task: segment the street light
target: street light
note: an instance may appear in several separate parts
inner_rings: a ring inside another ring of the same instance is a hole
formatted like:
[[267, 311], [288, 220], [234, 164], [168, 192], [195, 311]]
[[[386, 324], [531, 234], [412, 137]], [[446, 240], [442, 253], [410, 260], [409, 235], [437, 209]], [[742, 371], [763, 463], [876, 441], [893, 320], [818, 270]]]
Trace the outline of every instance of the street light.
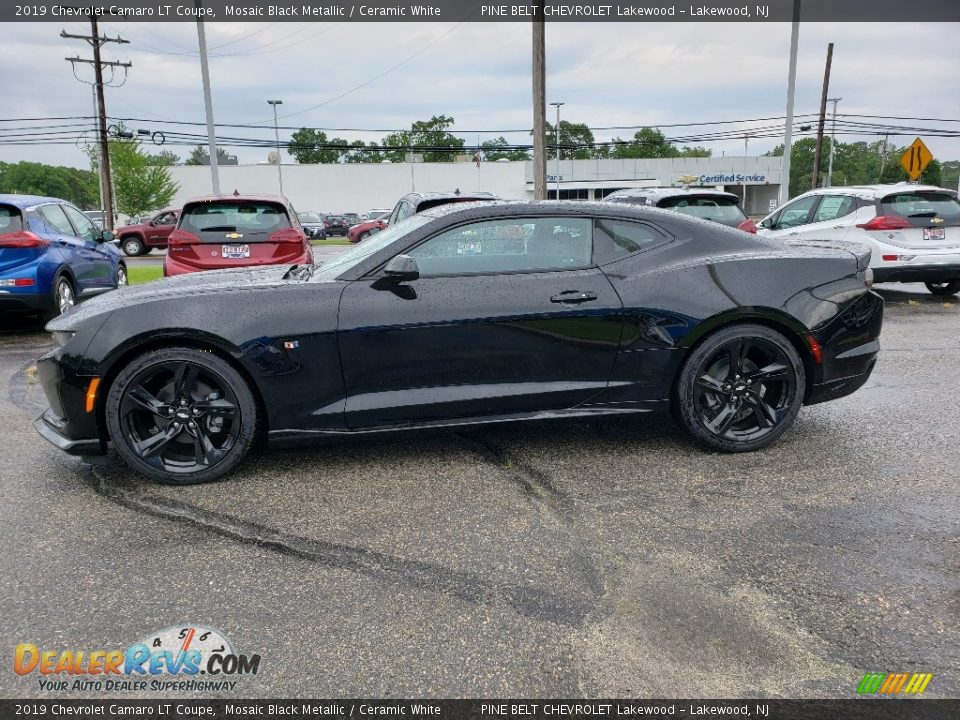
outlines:
[[280, 195], [283, 195], [282, 173], [281, 164], [280, 145], [278, 127], [277, 106], [282, 104], [282, 100], [276, 99], [278, 100], [268, 100], [267, 102], [271, 105], [273, 109], [275, 132], [275, 136], [277, 159], [278, 176]]
[[560, 200], [560, 149], [559, 136], [560, 114], [560, 107], [566, 103], [562, 102], [553, 102], [549, 105], [556, 107], [556, 117], [555, 136], [557, 149], [556, 150], [556, 157], [557, 161], [556, 170], [556, 199]]
[[828, 165], [828, 171], [825, 186], [828, 187], [832, 187], [832, 176], [835, 146], [835, 136], [837, 109], [837, 103], [843, 99], [841, 98], [829, 98], [828, 101], [833, 103], [833, 113], [831, 131], [831, 136], [830, 151]]

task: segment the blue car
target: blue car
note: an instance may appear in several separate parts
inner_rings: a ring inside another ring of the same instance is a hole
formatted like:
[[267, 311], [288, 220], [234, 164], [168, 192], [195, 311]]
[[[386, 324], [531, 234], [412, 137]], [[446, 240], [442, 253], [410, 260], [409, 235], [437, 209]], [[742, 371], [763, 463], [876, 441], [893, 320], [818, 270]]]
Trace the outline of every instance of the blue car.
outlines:
[[33, 196], [0, 194], [0, 312], [17, 311], [39, 312], [45, 321], [61, 314], [81, 300], [127, 284], [127, 269], [109, 231], [99, 229], [85, 214], [68, 202], [59, 199]]

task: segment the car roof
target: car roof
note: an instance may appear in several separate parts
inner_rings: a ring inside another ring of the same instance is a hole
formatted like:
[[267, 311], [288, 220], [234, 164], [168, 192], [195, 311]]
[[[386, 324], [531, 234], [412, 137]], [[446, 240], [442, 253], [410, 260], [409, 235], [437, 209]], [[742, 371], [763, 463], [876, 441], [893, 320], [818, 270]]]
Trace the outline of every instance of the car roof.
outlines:
[[541, 216], [564, 216], [569, 215], [610, 216], [653, 221], [666, 221], [672, 223], [687, 221], [698, 223], [709, 222], [686, 216], [675, 211], [648, 206], [594, 201], [562, 201], [552, 200], [538, 201], [516, 200], [499, 200], [492, 202], [477, 202], [451, 203], [430, 208], [417, 215], [430, 218], [438, 218], [461, 213], [475, 216], [479, 218], [490, 216], [522, 216], [526, 214]]
[[26, 209], [37, 205], [51, 203], [67, 203], [68, 201], [58, 198], [20, 194], [0, 194], [0, 203], [14, 206], [20, 209]]
[[481, 198], [495, 200], [501, 199], [496, 195], [486, 191], [464, 192], [455, 191], [453, 192], [411, 192], [404, 195], [402, 199], [417, 200], [454, 199]]
[[619, 190], [606, 196], [604, 200], [611, 198], [626, 198], [641, 197], [658, 200], [674, 197], [703, 196], [719, 196], [739, 201], [740, 198], [736, 194], [708, 187], [654, 187], [650, 188], [631, 188]]
[[195, 204], [219, 201], [262, 201], [278, 203], [289, 207], [289, 201], [285, 196], [269, 194], [213, 194], [191, 198], [183, 204]]
[[822, 187], [811, 190], [798, 197], [837, 193], [854, 195], [874, 199], [878, 199], [897, 192], [944, 192], [956, 194], [957, 190], [930, 185], [922, 185], [906, 182], [891, 184], [871, 184], [847, 186]]

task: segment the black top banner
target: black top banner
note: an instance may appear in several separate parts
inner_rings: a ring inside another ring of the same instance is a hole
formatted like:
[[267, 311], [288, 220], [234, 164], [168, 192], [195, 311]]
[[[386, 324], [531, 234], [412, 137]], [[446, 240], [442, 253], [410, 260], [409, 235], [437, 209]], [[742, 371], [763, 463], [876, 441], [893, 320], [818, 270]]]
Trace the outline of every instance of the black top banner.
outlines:
[[105, 719], [138, 717], [222, 720], [241, 718], [263, 718], [267, 720], [286, 718], [344, 719], [349, 718], [428, 718], [504, 720], [534, 720], [656, 718], [685, 718], [700, 719], [726, 717], [770, 720], [955, 720], [960, 712], [960, 700], [853, 699], [849, 700], [602, 700], [573, 699], [553, 700], [397, 700], [337, 699], [215, 700], [70, 700], [48, 697], [39, 700], [0, 700], [0, 716], [5, 720], [24, 718], [51, 720], [72, 717]]
[[372, 0], [365, 2], [324, 2], [320, 0], [200, 0], [185, 2], [165, 0], [77, 0], [73, 2], [41, 0], [31, 3], [1, 3], [0, 20], [60, 22], [93, 18], [144, 22], [192, 22], [198, 20], [217, 22], [407, 22], [475, 22], [530, 21], [541, 18], [550, 22], [751, 22], [760, 23], [793, 21], [796, 13], [803, 22], [960, 22], [960, 0], [770, 0], [745, 2], [741, 0], [701, 0], [678, 2], [667, 0], [645, 0], [598, 2], [518, 2], [467, 0], [430, 0], [420, 3], [407, 3]]

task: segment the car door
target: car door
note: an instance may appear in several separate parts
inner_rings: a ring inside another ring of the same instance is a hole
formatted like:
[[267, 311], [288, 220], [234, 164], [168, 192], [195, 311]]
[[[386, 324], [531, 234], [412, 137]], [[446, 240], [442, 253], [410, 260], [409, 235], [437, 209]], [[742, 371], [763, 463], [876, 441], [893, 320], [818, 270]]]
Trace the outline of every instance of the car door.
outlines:
[[170, 211], [161, 213], [154, 217], [148, 224], [145, 233], [146, 244], [150, 247], [162, 247], [166, 245], [170, 234], [175, 227], [177, 220], [177, 212]]
[[116, 255], [110, 252], [102, 238], [102, 232], [92, 221], [76, 208], [68, 204], [64, 204], [60, 206], [67, 216], [75, 230], [75, 236], [82, 242], [81, 254], [88, 258], [92, 266], [89, 276], [89, 289], [94, 290], [114, 287], [116, 283], [115, 277]]
[[818, 203], [820, 197], [816, 195], [809, 195], [790, 202], [774, 214], [760, 223], [761, 235], [776, 238], [786, 238], [790, 237], [799, 238], [803, 231], [803, 227], [809, 223], [814, 209]]
[[346, 395], [346, 424], [353, 428], [561, 410], [579, 405], [604, 391], [617, 353], [622, 326], [622, 305], [608, 278], [593, 264], [591, 220], [584, 218], [527, 217], [469, 222], [432, 236], [406, 252], [418, 262], [420, 277], [400, 283], [378, 271], [351, 283], [342, 294], [338, 330]]
[[858, 204], [857, 199], [854, 195], [837, 194], [819, 195], [819, 202], [813, 209], [807, 223], [797, 228], [798, 237], [806, 240], [841, 241], [849, 234], [853, 224], [850, 219], [854, 217]]
[[52, 203], [39, 206], [37, 209], [45, 224], [54, 236], [58, 247], [78, 286], [76, 289], [79, 294], [94, 286], [96, 269], [93, 254], [86, 248], [83, 240], [76, 236], [76, 232], [66, 215], [62, 205]]

